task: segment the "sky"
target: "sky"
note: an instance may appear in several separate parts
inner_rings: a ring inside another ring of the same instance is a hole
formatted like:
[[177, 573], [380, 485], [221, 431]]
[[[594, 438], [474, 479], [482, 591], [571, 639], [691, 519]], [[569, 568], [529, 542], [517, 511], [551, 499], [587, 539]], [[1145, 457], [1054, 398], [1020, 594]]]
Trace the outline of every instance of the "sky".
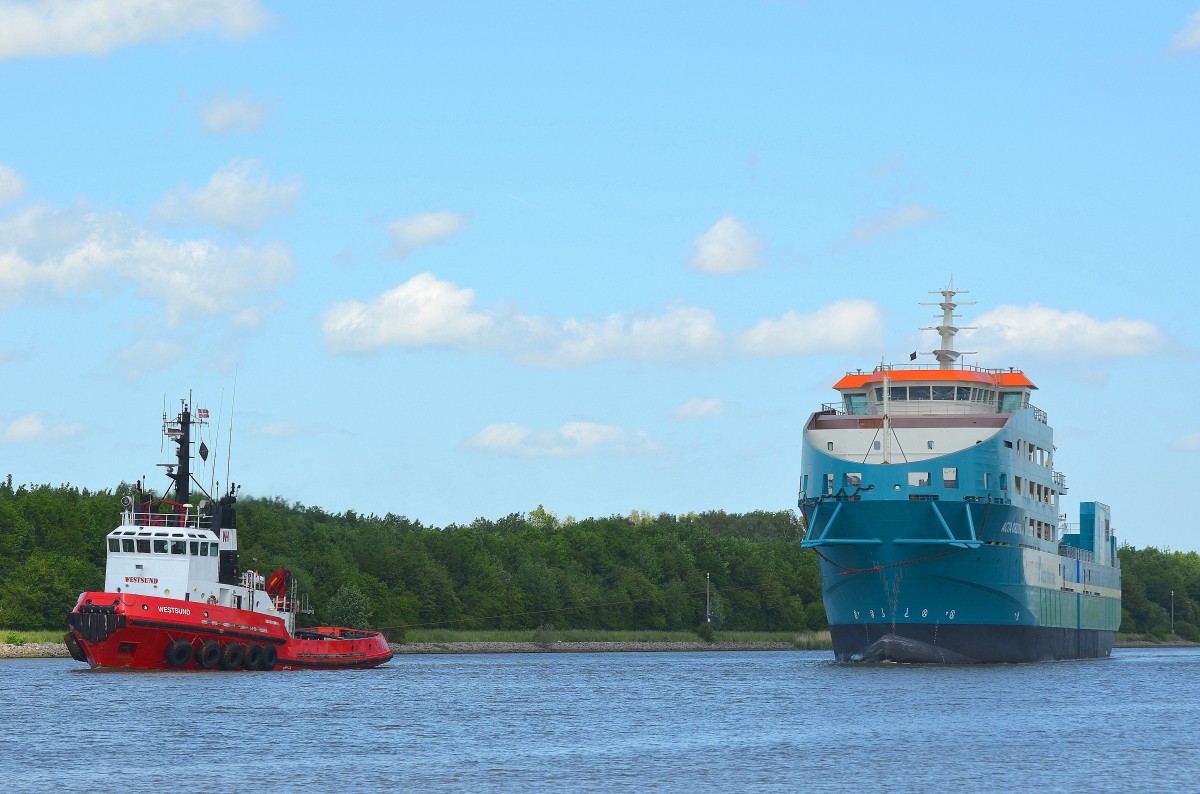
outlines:
[[561, 517], [795, 509], [804, 423], [844, 373], [936, 348], [934, 291], [950, 283], [967, 290], [958, 347], [972, 365], [1023, 368], [1055, 432], [1055, 464], [1071, 488], [1062, 504], [1075, 522], [1079, 500], [1109, 503], [1121, 542], [1200, 551], [1191, 493], [1200, 474], [1196, 305], [1200, 259], [1200, 2], [1034, 4], [785, 2], [404, 2], [290, 3], [253, 0], [0, 0], [0, 477], [101, 490], [141, 478], [163, 488], [161, 414], [189, 396], [212, 415], [201, 436], [214, 453], [196, 476], [209, 487], [242, 482], [242, 494], [446, 526], [543, 508]]

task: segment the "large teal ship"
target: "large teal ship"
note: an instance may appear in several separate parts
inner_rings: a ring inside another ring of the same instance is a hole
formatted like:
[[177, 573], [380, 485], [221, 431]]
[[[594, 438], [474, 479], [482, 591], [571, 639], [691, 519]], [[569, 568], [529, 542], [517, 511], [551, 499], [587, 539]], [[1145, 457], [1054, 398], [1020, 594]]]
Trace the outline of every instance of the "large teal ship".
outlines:
[[1059, 513], [1066, 478], [1054, 469], [1055, 448], [1047, 414], [1030, 403], [1035, 386], [1018, 368], [988, 369], [962, 364], [954, 347], [957, 289], [939, 290], [941, 315], [940, 348], [929, 353], [937, 364], [884, 365], [847, 374], [835, 386], [842, 399], [812, 414], [805, 428], [799, 504], [808, 524], [804, 545], [818, 554], [826, 609], [836, 658], [841, 661], [1008, 662], [1108, 657], [1121, 619], [1121, 574], [1109, 507], [1101, 502], [1082, 502], [1076, 524]]

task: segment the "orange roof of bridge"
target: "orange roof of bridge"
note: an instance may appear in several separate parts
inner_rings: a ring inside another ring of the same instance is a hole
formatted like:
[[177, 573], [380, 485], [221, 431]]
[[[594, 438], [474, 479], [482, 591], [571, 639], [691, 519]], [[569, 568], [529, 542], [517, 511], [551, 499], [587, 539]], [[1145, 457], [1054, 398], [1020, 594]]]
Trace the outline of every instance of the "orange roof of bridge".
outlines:
[[847, 374], [835, 384], [834, 388], [839, 390], [861, 388], [874, 384], [881, 384], [886, 373], [890, 381], [899, 383], [926, 382], [976, 383], [1003, 388], [1037, 388], [1021, 371], [1003, 372], [992, 372], [956, 369], [945, 370], [937, 369], [907, 369], [899, 370], [877, 371], [859, 374]]

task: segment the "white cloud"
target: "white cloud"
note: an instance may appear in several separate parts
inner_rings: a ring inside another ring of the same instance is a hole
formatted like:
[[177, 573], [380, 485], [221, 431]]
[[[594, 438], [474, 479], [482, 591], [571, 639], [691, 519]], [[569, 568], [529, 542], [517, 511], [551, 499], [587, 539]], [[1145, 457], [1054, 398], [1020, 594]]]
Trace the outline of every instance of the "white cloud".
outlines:
[[1173, 38], [1172, 47], [1173, 50], [1187, 50], [1200, 49], [1200, 11], [1190, 17], [1184, 29], [1177, 33]]
[[569, 319], [556, 326], [544, 321], [539, 323], [544, 332], [537, 347], [522, 351], [518, 357], [523, 363], [549, 367], [575, 366], [625, 358], [660, 361], [683, 361], [709, 357], [722, 351], [725, 343], [724, 335], [719, 328], [714, 314], [710, 310], [674, 304], [668, 307], [664, 314], [615, 313], [601, 320], [582, 320]]
[[732, 216], [724, 216], [694, 241], [694, 254], [687, 264], [690, 268], [703, 273], [721, 275], [733, 274], [753, 269], [759, 266], [760, 254], [765, 246], [751, 231]]
[[870, 219], [859, 226], [853, 233], [853, 239], [859, 242], [865, 242], [887, 236], [893, 236], [905, 228], [931, 220], [937, 217], [937, 213], [922, 205], [911, 204]]
[[394, 221], [386, 227], [392, 238], [392, 259], [403, 259], [419, 248], [447, 240], [463, 228], [466, 222], [465, 216], [450, 212], [435, 212], [422, 214]]
[[268, 18], [258, 0], [35, 0], [31, 2], [0, 1], [0, 58], [81, 54], [101, 55], [119, 47], [166, 41], [195, 32], [209, 31], [231, 38], [248, 36], [266, 25]]
[[78, 423], [48, 427], [43, 423], [43, 413], [33, 412], [19, 416], [8, 422], [0, 421], [0, 443], [14, 443], [52, 441], [78, 434], [83, 430], [83, 425]]
[[852, 299], [835, 302], [810, 314], [800, 314], [790, 311], [784, 313], [780, 318], [764, 320], [741, 335], [740, 348], [749, 355], [768, 357], [815, 354], [833, 351], [857, 351], [880, 347], [883, 337], [883, 323], [877, 305], [868, 301]]
[[211, 99], [209, 103], [201, 107], [199, 112], [203, 126], [210, 132], [220, 134], [232, 131], [246, 133], [252, 133], [259, 129], [269, 109], [268, 103], [260, 100], [254, 100], [244, 95], [228, 98], [223, 95], [217, 95]]
[[253, 436], [286, 439], [316, 433], [319, 429], [292, 422], [282, 421], [252, 429], [249, 431]]
[[185, 319], [232, 314], [291, 278], [295, 266], [286, 245], [279, 243], [251, 246], [223, 247], [207, 240], [172, 240], [152, 234], [130, 217], [116, 213], [94, 212], [82, 204], [62, 210], [38, 204], [0, 220], [0, 270], [1, 300], [17, 301], [26, 293], [39, 288], [56, 294], [98, 289], [117, 291], [132, 285], [139, 296], [163, 308], [168, 324], [173, 326]]
[[574, 366], [621, 358], [675, 361], [708, 355], [721, 349], [723, 337], [710, 311], [674, 305], [661, 315], [615, 314], [601, 320], [555, 320], [522, 315], [499, 309], [484, 310], [474, 306], [474, 292], [423, 272], [369, 302], [348, 301], [336, 304], [325, 313], [322, 326], [328, 348], [335, 352], [355, 352], [391, 347], [439, 346], [467, 350], [503, 350], [524, 364], [546, 367]]
[[195, 191], [180, 189], [165, 196], [153, 210], [154, 216], [161, 221], [186, 224], [198, 221], [216, 226], [244, 231], [252, 231], [261, 227], [271, 216], [290, 212], [292, 205], [300, 196], [301, 186], [296, 182], [283, 184], [272, 183], [267, 176], [260, 174], [260, 162], [252, 160], [234, 160], [215, 172], [205, 187]]
[[0, 206], [23, 198], [25, 193], [25, 181], [13, 169], [0, 163]]
[[1152, 322], [1119, 318], [1106, 321], [1098, 320], [1078, 311], [1065, 312], [1036, 305], [1026, 306], [1000, 306], [977, 317], [972, 322], [979, 330], [963, 332], [960, 347], [975, 350], [982, 356], [994, 356], [1004, 353], [1017, 353], [1042, 357], [1066, 356], [1093, 359], [1106, 359], [1153, 355], [1162, 351], [1169, 341]]
[[615, 426], [580, 421], [566, 423], [556, 430], [535, 432], [521, 425], [510, 423], [489, 425], [465, 444], [468, 448], [500, 454], [522, 457], [564, 457], [598, 453], [625, 455], [655, 452], [657, 447], [644, 432], [631, 433]]
[[492, 314], [473, 309], [474, 291], [438, 279], [430, 273], [423, 273], [384, 293], [368, 304], [352, 301], [336, 304], [327, 311], [323, 323], [326, 342], [335, 351], [362, 351], [385, 347], [419, 347], [431, 345], [473, 348], [484, 344], [486, 332], [494, 325], [495, 319]]
[[1171, 445], [1173, 449], [1192, 452], [1200, 451], [1200, 432], [1196, 432], [1178, 438], [1173, 441]]
[[709, 399], [693, 398], [678, 407], [674, 413], [675, 418], [682, 419], [694, 419], [720, 416], [725, 413], [727, 407], [723, 400], [715, 398]]

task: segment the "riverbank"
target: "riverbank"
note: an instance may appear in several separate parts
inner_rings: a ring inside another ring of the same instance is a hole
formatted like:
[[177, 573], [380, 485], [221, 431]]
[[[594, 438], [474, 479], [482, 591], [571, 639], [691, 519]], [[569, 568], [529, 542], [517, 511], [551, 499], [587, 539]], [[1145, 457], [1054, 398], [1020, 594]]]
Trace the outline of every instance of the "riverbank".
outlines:
[[[802, 647], [796, 643], [780, 642], [726, 642], [635, 641], [631, 642], [451, 642], [397, 643], [389, 645], [394, 654], [502, 654], [525, 653], [680, 652], [764, 651], [831, 650], [827, 648]], [[0, 658], [70, 658], [64, 643], [48, 643], [0, 644]], [[1115, 648], [1175, 648], [1200, 647], [1200, 643], [1179, 640], [1159, 642], [1144, 640], [1132, 640], [1115, 643]]]

